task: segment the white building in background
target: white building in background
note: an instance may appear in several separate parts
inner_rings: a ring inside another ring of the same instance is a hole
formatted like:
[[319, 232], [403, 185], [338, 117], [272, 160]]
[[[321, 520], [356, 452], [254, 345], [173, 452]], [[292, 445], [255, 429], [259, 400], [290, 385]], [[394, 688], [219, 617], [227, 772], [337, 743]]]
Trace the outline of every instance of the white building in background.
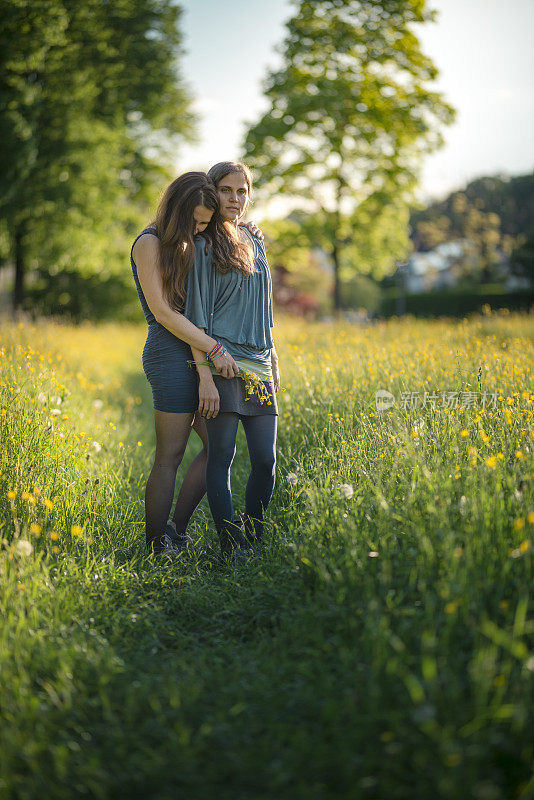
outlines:
[[[422, 293], [433, 290], [454, 288], [462, 278], [468, 278], [472, 269], [476, 268], [477, 260], [476, 249], [473, 243], [467, 238], [439, 244], [429, 252], [413, 252], [403, 270], [405, 278], [405, 291], [409, 294]], [[503, 251], [498, 251], [499, 261], [494, 266], [495, 280], [502, 281], [505, 289], [509, 291], [530, 288], [529, 278], [514, 275], [511, 270], [509, 257]]]
[[470, 244], [468, 240], [457, 240], [440, 244], [430, 251], [426, 252], [415, 252], [409, 257], [405, 270], [406, 281], [405, 288], [408, 293], [420, 293], [435, 289], [453, 288], [457, 283], [463, 270], [461, 266], [470, 255]]

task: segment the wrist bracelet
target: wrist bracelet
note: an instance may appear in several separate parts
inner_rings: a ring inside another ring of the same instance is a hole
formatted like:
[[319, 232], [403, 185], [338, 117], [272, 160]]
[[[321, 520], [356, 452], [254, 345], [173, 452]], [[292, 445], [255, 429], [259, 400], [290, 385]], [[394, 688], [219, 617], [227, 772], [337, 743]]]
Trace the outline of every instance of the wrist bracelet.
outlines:
[[213, 360], [217, 353], [221, 352], [221, 355], [224, 348], [224, 346], [218, 341], [216, 341], [216, 345], [206, 354], [207, 359], [209, 360]]

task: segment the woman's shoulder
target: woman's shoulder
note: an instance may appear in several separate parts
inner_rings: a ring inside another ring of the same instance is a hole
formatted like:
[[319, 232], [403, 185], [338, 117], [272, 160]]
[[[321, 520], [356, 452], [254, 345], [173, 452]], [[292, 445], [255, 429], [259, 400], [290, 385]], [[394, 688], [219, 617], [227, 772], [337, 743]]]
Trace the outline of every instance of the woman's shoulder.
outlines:
[[136, 261], [145, 259], [156, 254], [159, 247], [159, 241], [156, 229], [154, 228], [147, 228], [138, 235], [133, 244], [132, 249], [132, 257], [135, 263]]

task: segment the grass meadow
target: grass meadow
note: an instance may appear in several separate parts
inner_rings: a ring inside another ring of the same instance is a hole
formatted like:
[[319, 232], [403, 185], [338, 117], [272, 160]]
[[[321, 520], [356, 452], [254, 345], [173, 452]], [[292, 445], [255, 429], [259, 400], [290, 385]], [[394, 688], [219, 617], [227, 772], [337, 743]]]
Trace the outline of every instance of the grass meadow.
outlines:
[[[191, 525], [195, 552], [170, 566], [144, 553], [143, 494], [154, 443], [151, 396], [139, 361], [146, 329], [141, 325], [79, 326], [2, 322], [0, 341], [0, 604], [2, 619], [0, 646], [0, 798], [182, 798], [262, 799], [371, 798], [378, 800], [523, 800], [534, 797], [532, 686], [534, 663], [530, 593], [534, 523], [533, 404], [534, 317], [490, 313], [461, 321], [394, 321], [365, 328], [283, 319], [275, 332], [282, 370], [277, 478], [263, 558], [239, 566], [221, 565], [205, 499]], [[242, 510], [248, 459], [241, 432], [232, 480], [237, 510]], [[377, 410], [375, 392], [391, 392], [390, 408]], [[185, 461], [199, 448], [192, 438]]]

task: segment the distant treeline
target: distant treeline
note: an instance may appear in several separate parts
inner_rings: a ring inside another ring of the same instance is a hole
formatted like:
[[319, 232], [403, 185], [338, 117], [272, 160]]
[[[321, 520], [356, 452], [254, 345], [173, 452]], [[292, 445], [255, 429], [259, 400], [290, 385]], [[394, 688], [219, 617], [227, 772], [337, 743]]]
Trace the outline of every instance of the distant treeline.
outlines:
[[492, 266], [504, 256], [509, 258], [513, 271], [534, 281], [534, 173], [508, 178], [497, 176], [483, 177], [471, 182], [462, 190], [451, 193], [444, 200], [434, 202], [425, 208], [412, 211], [410, 218], [410, 234], [415, 251], [427, 251], [444, 242], [468, 238], [476, 249], [481, 270], [481, 279], [483, 283], [492, 279]]

